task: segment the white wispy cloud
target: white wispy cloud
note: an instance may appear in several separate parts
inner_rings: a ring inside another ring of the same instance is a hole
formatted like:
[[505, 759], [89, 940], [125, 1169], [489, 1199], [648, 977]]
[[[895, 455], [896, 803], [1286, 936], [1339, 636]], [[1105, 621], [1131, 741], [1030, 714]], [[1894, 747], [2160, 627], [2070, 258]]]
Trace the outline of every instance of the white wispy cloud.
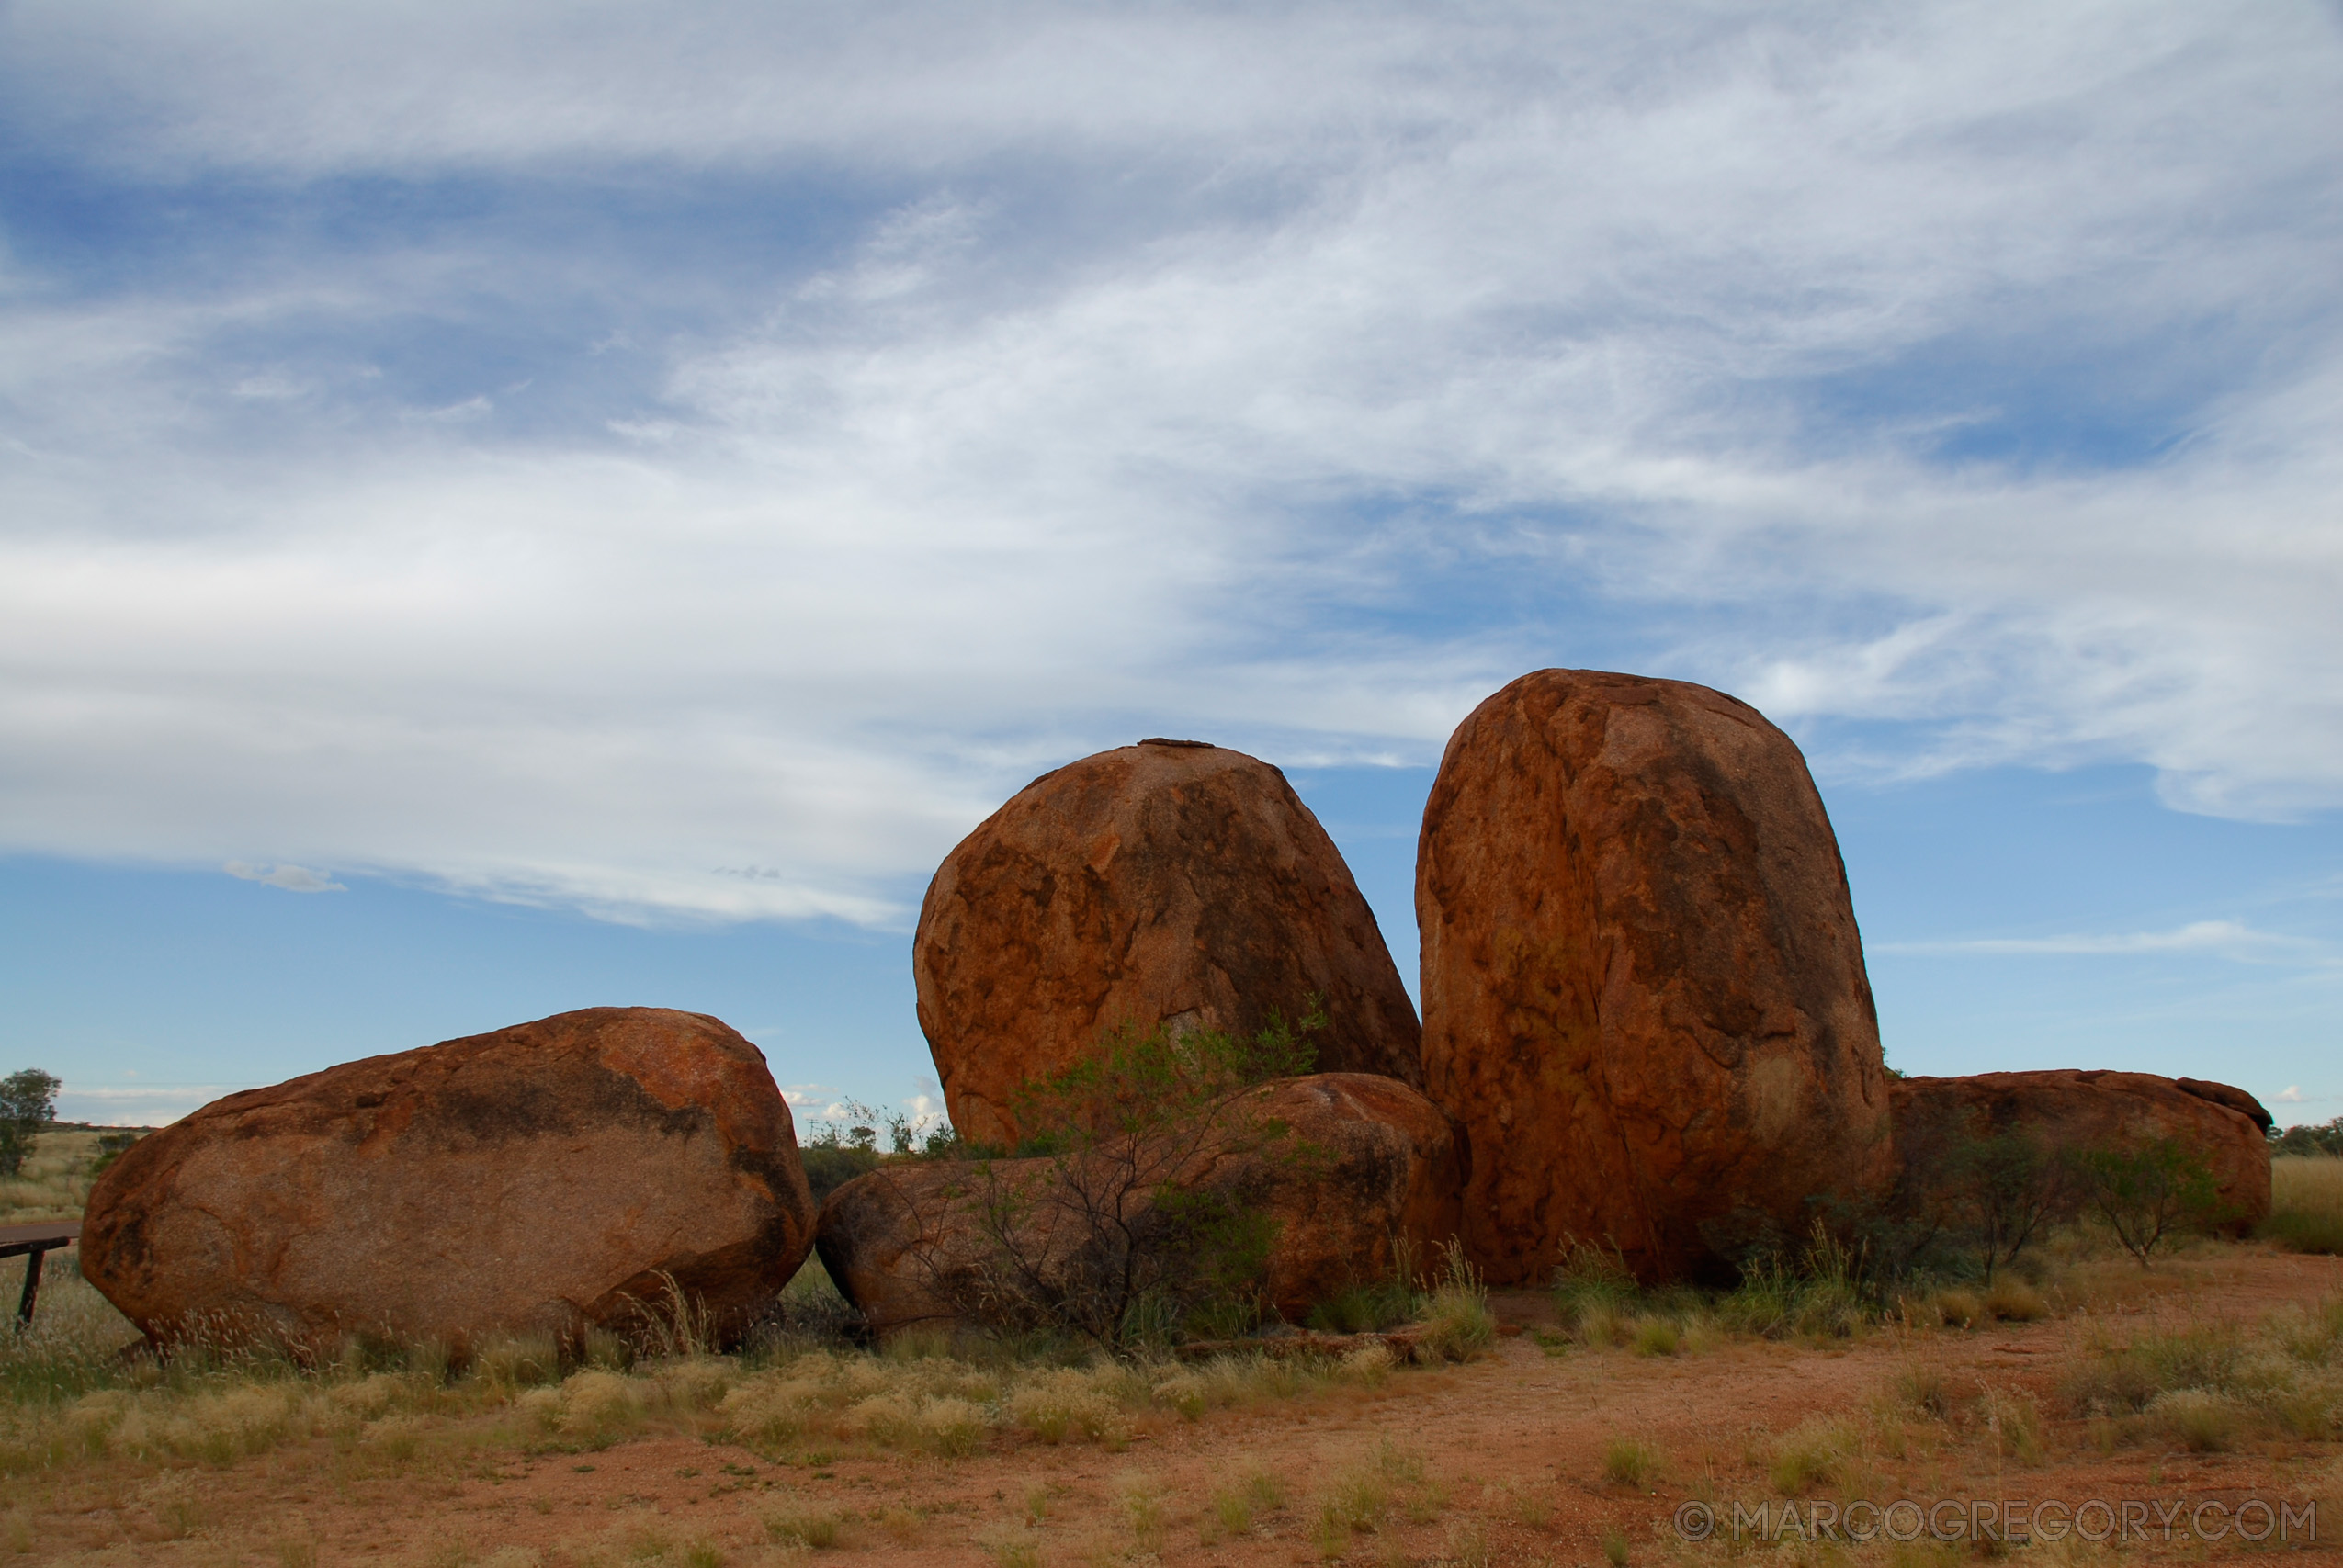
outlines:
[[2189, 923], [2170, 931], [2114, 933], [2067, 933], [2035, 937], [1984, 938], [1933, 942], [1907, 942], [1873, 944], [1876, 952], [1914, 954], [2030, 954], [2130, 956], [2174, 953], [2203, 953], [2253, 962], [2327, 964], [2336, 963], [2325, 943], [2310, 939], [2257, 931], [2237, 920], [2208, 920]]
[[[2343, 43], [2318, 11], [1956, 3], [1727, 19], [1704, 7], [1277, 7], [1124, 16], [1069, 6], [694, 7], [689, 28], [628, 8], [243, 6], [15, 7], [0, 13], [0, 100], [17, 136], [92, 179], [322, 193], [345, 176], [562, 192], [730, 180], [786, 205], [803, 181], [854, 193], [804, 222], [835, 238], [689, 288], [512, 220], [83, 290], [16, 260], [0, 318], [0, 847], [203, 863], [261, 853], [610, 914], [902, 921], [915, 881], [981, 813], [1045, 765], [1144, 733], [1197, 733], [1303, 761], [1431, 759], [1455, 719], [1497, 682], [1540, 663], [1626, 663], [1718, 683], [1811, 730], [1824, 768], [1905, 775], [1993, 762], [2144, 761], [2186, 809], [2277, 818], [2343, 805], [2342, 318], [2327, 280], [2343, 265], [2330, 105], [2343, 95]], [[470, 361], [421, 378], [359, 341], [386, 321], [487, 336], [550, 295], [577, 299], [576, 364], [642, 355], [639, 382], [575, 378], [570, 415], [543, 428], [509, 423], [560, 376]], [[717, 300], [664, 334], [594, 304], [698, 293]], [[2281, 952], [2263, 938], [2043, 938], [2176, 946], [2007, 950]]]
[[68, 1082], [59, 1092], [57, 1103], [60, 1120], [123, 1126], [158, 1126], [169, 1123], [225, 1095], [257, 1086], [250, 1084], [148, 1084], [86, 1087]]
[[296, 893], [315, 893], [346, 890], [345, 885], [333, 881], [329, 874], [294, 864], [281, 863], [269, 867], [231, 860], [221, 868], [233, 878], [256, 882]]

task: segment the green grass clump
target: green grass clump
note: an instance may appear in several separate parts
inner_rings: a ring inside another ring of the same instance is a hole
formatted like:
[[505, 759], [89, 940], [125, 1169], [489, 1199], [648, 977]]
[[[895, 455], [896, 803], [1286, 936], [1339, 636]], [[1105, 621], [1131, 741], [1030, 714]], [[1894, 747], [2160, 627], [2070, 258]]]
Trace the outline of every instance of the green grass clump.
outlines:
[[2310, 1311], [2288, 1310], [2250, 1327], [2222, 1321], [2153, 1331], [2122, 1342], [2099, 1341], [2087, 1347], [2058, 1384], [2058, 1396], [2070, 1413], [2090, 1418], [2108, 1447], [2123, 1440], [2172, 1443], [2193, 1451], [2224, 1452], [2252, 1437], [2280, 1430], [2312, 1440], [2331, 1440], [2343, 1431], [2343, 1300], [2330, 1300]]
[[1487, 1291], [1477, 1273], [1465, 1255], [1460, 1242], [1451, 1241], [1446, 1250], [1444, 1278], [1425, 1301], [1422, 1320], [1426, 1326], [1421, 1343], [1425, 1350], [1448, 1359], [1462, 1360], [1486, 1350], [1495, 1342], [1498, 1325], [1488, 1303]]
[[1587, 1345], [1611, 1345], [1624, 1341], [1628, 1325], [1641, 1302], [1641, 1290], [1620, 1252], [1574, 1239], [1556, 1270], [1552, 1289], [1553, 1306], [1563, 1328]]
[[1311, 1309], [1306, 1325], [1320, 1332], [1353, 1334], [1383, 1331], [1414, 1321], [1427, 1305], [1426, 1297], [1400, 1280], [1351, 1286]]
[[839, 1546], [843, 1522], [835, 1512], [809, 1509], [794, 1509], [767, 1517], [764, 1522], [767, 1537], [773, 1543], [782, 1546], [797, 1546], [815, 1550], [829, 1550]]
[[1859, 1439], [1852, 1427], [1846, 1422], [1829, 1421], [1807, 1424], [1784, 1436], [1777, 1444], [1767, 1470], [1776, 1491], [1786, 1496], [1799, 1496], [1815, 1486], [1832, 1483], [1845, 1477]]
[[1682, 1337], [1678, 1325], [1669, 1318], [1650, 1317], [1637, 1321], [1629, 1346], [1635, 1355], [1649, 1357], [1676, 1355], [1681, 1347]]
[[1603, 1477], [1613, 1484], [1642, 1488], [1658, 1468], [1661, 1457], [1658, 1450], [1647, 1442], [1632, 1438], [1614, 1438], [1605, 1445], [1603, 1461]]

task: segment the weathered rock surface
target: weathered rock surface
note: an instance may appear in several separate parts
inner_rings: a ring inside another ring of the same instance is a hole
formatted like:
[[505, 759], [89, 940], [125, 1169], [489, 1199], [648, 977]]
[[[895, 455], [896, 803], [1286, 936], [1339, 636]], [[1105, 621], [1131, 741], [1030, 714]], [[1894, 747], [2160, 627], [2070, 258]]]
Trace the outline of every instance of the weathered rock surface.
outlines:
[[2233, 1086], [2188, 1077], [2172, 1080], [2180, 1091], [2220, 1104], [2246, 1115], [2266, 1133], [2274, 1123], [2274, 1119], [2258, 1099], [2247, 1091]]
[[[1244, 1101], [1253, 1128], [1282, 1122], [1289, 1131], [1264, 1145], [1240, 1135], [1236, 1147], [1206, 1145], [1179, 1166], [1175, 1179], [1193, 1190], [1225, 1193], [1275, 1222], [1263, 1283], [1267, 1298], [1291, 1321], [1351, 1285], [1389, 1279], [1395, 1270], [1395, 1237], [1412, 1249], [1418, 1269], [1432, 1268], [1439, 1249], [1459, 1232], [1464, 1154], [1446, 1118], [1421, 1095], [1391, 1078], [1362, 1074], [1319, 1074], [1264, 1085]], [[838, 1189], [821, 1210], [816, 1246], [835, 1283], [877, 1333], [955, 1323], [998, 1250], [979, 1219], [988, 1190], [1034, 1192], [1051, 1169], [1046, 1158], [990, 1161], [899, 1161]], [[1046, 1201], [1023, 1210], [1013, 1231], [1022, 1256], [1040, 1260], [1045, 1285], [1059, 1285], [1085, 1261], [1086, 1227]], [[1148, 1205], [1141, 1203], [1128, 1216], [1143, 1225]]]
[[345, 1335], [468, 1341], [483, 1335], [548, 1332], [572, 1339], [591, 1325], [633, 1335], [643, 1327], [637, 1303], [663, 1298], [668, 1278], [704, 1307], [718, 1337], [734, 1335], [769, 1305], [808, 1253], [815, 1214], [787, 1108], [757, 1048], [716, 1019], [668, 1010], [602, 1007], [340, 1066], [218, 1100], [133, 1145], [99, 1180], [87, 1205], [81, 1269], [111, 1302], [158, 1343], [195, 1335], [322, 1347]]
[[1335, 846], [1277, 769], [1242, 753], [1193, 742], [1154, 740], [1088, 757], [1036, 780], [971, 833], [942, 863], [922, 902], [913, 953], [919, 1012], [956, 1129], [976, 1141], [1013, 1146], [1018, 1135], [1008, 1102], [1017, 1086], [1067, 1066], [1118, 1025], [1208, 1027], [1244, 1036], [1261, 1028], [1273, 1009], [1292, 1023], [1320, 996], [1330, 1023], [1318, 1037], [1317, 1067], [1420, 1081], [1418, 1019], [1372, 914]]
[[2253, 1096], [2230, 1086], [2114, 1070], [2045, 1070], [1994, 1073], [1955, 1077], [1910, 1077], [1890, 1083], [1893, 1114], [1907, 1160], [1926, 1160], [1950, 1133], [1983, 1137], [2020, 1129], [2035, 1133], [2051, 1153], [2132, 1147], [2170, 1137], [2195, 1146], [2212, 1168], [2228, 1231], [2244, 1235], [2269, 1214], [2271, 1201], [2270, 1159], [2263, 1129], [2269, 1115]]
[[1573, 1239], [1616, 1246], [1646, 1279], [1716, 1269], [1721, 1248], [1765, 1225], [1803, 1233], [1814, 1196], [1873, 1194], [1893, 1179], [1886, 1088], [1873, 1001], [1841, 860], [1820, 798], [1794, 742], [1747, 704], [1695, 684], [1595, 671], [1547, 670], [1522, 677], [1481, 704], [1451, 738], [1426, 809], [1418, 864], [1426, 1092], [1461, 1125], [1471, 1149], [1466, 1244], [1494, 1283], [1543, 1282]]

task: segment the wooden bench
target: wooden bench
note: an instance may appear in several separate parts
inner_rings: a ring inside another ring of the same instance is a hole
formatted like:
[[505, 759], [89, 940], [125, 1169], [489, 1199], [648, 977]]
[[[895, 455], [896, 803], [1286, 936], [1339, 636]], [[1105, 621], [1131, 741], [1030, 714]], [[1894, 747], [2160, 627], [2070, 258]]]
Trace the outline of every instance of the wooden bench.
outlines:
[[45, 1254], [51, 1250], [75, 1245], [82, 1231], [82, 1222], [77, 1220], [43, 1222], [0, 1226], [0, 1258], [22, 1254], [28, 1257], [27, 1269], [17, 1314], [18, 1332], [29, 1327], [33, 1318]]

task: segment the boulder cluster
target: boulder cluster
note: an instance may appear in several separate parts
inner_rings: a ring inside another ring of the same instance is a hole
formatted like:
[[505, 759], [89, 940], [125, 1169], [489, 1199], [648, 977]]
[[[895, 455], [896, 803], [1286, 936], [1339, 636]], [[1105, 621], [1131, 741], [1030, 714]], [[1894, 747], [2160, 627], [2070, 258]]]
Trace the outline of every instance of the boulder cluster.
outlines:
[[[1262, 1226], [1262, 1295], [1285, 1317], [1452, 1250], [1497, 1285], [1542, 1283], [1579, 1244], [1601, 1245], [1649, 1281], [1721, 1272], [1752, 1235], [1801, 1234], [1816, 1215], [1890, 1205], [1943, 1137], [2011, 1131], [2077, 1147], [2173, 1136], [2204, 1152], [2233, 1224], [2268, 1213], [2267, 1111], [2238, 1089], [2123, 1072], [2048, 1072], [1896, 1079], [1886, 1071], [1846, 875], [1824, 807], [1795, 744], [1748, 704], [1684, 682], [1553, 669], [1518, 679], [1476, 708], [1447, 744], [1419, 840], [1421, 1023], [1371, 912], [1330, 838], [1274, 766], [1199, 741], [1151, 739], [1070, 763], [1021, 790], [945, 858], [922, 903], [913, 950], [918, 1011], [959, 1138], [999, 1157], [894, 1162], [834, 1191], [816, 1214], [787, 1108], [757, 1048], [711, 1017], [654, 1009], [594, 1009], [336, 1068], [219, 1100], [131, 1148], [91, 1195], [83, 1271], [155, 1341], [255, 1335], [311, 1348], [369, 1334], [461, 1346], [490, 1333], [740, 1336], [814, 1249], [876, 1331], [955, 1321], [983, 1291], [1005, 1232], [1068, 1223], [997, 1201], [981, 1224], [972, 1186], [1007, 1192], [1060, 1154], [1017, 1152], [1039, 1136], [1024, 1086], [1078, 1064], [1108, 1035], [1245, 1037], [1308, 1021], [1315, 1070], [1248, 1087], [1231, 1104], [1306, 1157], [1266, 1158], [1260, 1137], [1205, 1136], [1179, 1150], [1164, 1190], [1212, 1198]], [[1032, 1288], [1052, 1290], [1086, 1255], [1032, 1237]]]

